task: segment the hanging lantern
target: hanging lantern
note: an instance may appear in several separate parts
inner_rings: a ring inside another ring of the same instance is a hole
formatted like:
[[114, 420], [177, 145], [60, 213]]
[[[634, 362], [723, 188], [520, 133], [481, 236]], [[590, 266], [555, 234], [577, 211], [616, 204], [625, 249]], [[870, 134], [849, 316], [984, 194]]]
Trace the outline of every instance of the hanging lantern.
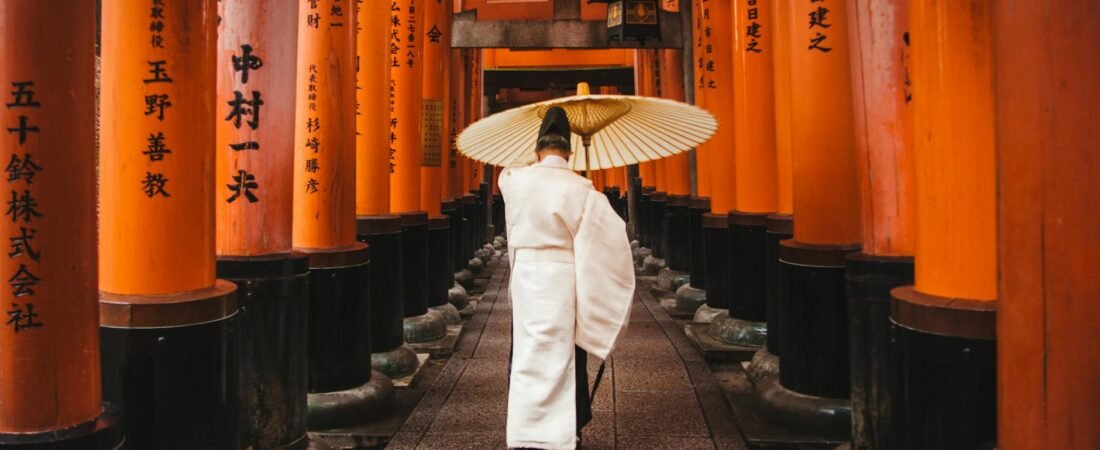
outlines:
[[644, 46], [646, 39], [661, 39], [659, 15], [659, 6], [657, 0], [589, 0], [589, 3], [607, 3], [607, 12], [608, 42], [617, 41], [621, 42], [634, 41]]

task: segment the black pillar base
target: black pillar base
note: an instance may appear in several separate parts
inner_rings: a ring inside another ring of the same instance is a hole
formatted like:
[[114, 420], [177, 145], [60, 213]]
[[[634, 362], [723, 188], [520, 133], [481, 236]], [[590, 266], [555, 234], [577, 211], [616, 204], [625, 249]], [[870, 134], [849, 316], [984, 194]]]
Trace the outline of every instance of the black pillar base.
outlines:
[[765, 250], [766, 254], [765, 273], [767, 304], [767, 323], [769, 331], [766, 344], [768, 352], [777, 357], [781, 355], [780, 336], [781, 331], [780, 294], [780, 279], [779, 274], [780, 268], [779, 255], [780, 241], [793, 238], [793, 216], [787, 215], [769, 215], [766, 221], [766, 233], [767, 245]]
[[429, 252], [428, 295], [428, 306], [430, 311], [442, 317], [446, 324], [457, 324], [462, 322], [458, 309], [449, 303], [449, 291], [454, 285], [454, 276], [450, 246], [450, 218], [446, 216], [429, 218], [428, 239]]
[[729, 272], [727, 272], [730, 288], [728, 314], [716, 316], [709, 332], [717, 339], [728, 344], [759, 347], [765, 345], [768, 333], [767, 324], [767, 289], [765, 269], [767, 261], [767, 241], [766, 214], [735, 212], [729, 212]]
[[770, 424], [796, 431], [800, 434], [813, 436], [817, 440], [831, 442], [848, 440], [850, 435], [851, 414], [849, 400], [800, 394], [783, 386], [778, 376], [762, 380], [757, 387], [756, 394], [760, 400], [760, 415]]
[[703, 216], [710, 212], [710, 199], [705, 197], [693, 197], [690, 202], [689, 215], [689, 268], [690, 286], [696, 289], [706, 291], [706, 274], [705, 269], [706, 265], [703, 220]]
[[187, 449], [239, 449], [238, 413], [239, 409], [238, 378], [239, 343], [236, 286], [228, 281], [218, 279], [214, 286], [202, 290], [166, 295], [123, 295], [100, 292], [100, 331], [104, 401], [118, 406], [125, 418], [126, 448]]
[[702, 222], [705, 258], [706, 298], [706, 304], [700, 307], [695, 318], [695, 322], [708, 323], [718, 314], [728, 308], [730, 291], [729, 278], [729, 251], [728, 244], [729, 240], [728, 219], [727, 214], [716, 214], [708, 213], [703, 215]]
[[241, 448], [289, 448], [306, 439], [308, 368], [309, 269], [306, 255], [289, 253], [257, 257], [220, 257], [217, 262], [217, 273], [220, 278], [237, 283], [240, 310], [239, 329], [241, 348], [239, 369]]
[[639, 243], [642, 247], [651, 248], [652, 244], [651, 215], [650, 217], [650, 200], [655, 188], [643, 186], [637, 202], [638, 214], [638, 223], [635, 228]]
[[414, 352], [405, 345], [403, 320], [404, 316], [403, 249], [401, 234], [401, 218], [393, 215], [360, 216], [357, 220], [357, 238], [368, 245], [372, 252], [369, 287], [371, 346], [372, 367], [388, 377], [398, 379], [414, 373], [419, 364]]
[[430, 285], [429, 280], [429, 222], [428, 213], [421, 211], [416, 211], [398, 214], [401, 218], [403, 257], [404, 340], [410, 343], [425, 342], [443, 337], [446, 332], [446, 327], [441, 316], [428, 313]]
[[670, 195], [666, 207], [667, 226], [665, 236], [665, 245], [666, 249], [664, 253], [668, 268], [678, 272], [687, 273], [690, 269], [691, 250], [690, 245], [690, 197], [681, 195]]
[[997, 430], [996, 409], [996, 306], [994, 302], [938, 297], [917, 292], [909, 285], [892, 290], [891, 312], [892, 362], [893, 377], [889, 395], [893, 399], [891, 425], [894, 448], [908, 450], [933, 448], [951, 450], [994, 448]]
[[845, 290], [845, 256], [859, 248], [855, 246], [823, 246], [804, 244], [791, 239], [780, 243], [780, 269], [781, 345], [782, 349], [780, 379], [783, 387], [802, 394], [837, 399], [848, 399], [850, 390], [848, 355], [847, 302]]
[[125, 441], [125, 436], [122, 424], [122, 416], [120, 412], [108, 404], [104, 406], [100, 416], [89, 422], [74, 427], [37, 433], [24, 433], [12, 434], [0, 433], [0, 448], [14, 450], [119, 450]]
[[665, 240], [665, 220], [667, 205], [667, 194], [664, 192], [654, 192], [650, 194], [649, 207], [649, 223], [647, 227], [651, 234], [651, 244], [649, 248], [652, 250], [652, 257], [659, 259], [665, 259], [667, 247]]
[[892, 357], [890, 349], [890, 290], [898, 286], [913, 283], [913, 257], [890, 257], [871, 255], [860, 252], [848, 254], [846, 275], [848, 300], [849, 350], [852, 411], [852, 449], [884, 449], [889, 447], [891, 413], [889, 409], [892, 402], [888, 388], [891, 375], [890, 361]]

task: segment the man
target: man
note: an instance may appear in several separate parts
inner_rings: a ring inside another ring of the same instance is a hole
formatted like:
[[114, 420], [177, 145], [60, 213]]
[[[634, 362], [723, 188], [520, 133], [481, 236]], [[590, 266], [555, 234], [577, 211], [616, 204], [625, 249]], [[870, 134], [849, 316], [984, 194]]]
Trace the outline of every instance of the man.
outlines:
[[512, 448], [575, 449], [581, 428], [591, 419], [587, 380], [586, 351], [606, 360], [627, 325], [634, 288], [634, 271], [625, 226], [604, 195], [595, 191], [590, 181], [572, 172], [567, 162], [571, 154], [570, 129], [565, 111], [557, 107], [547, 110], [535, 149], [539, 162], [530, 166], [506, 169], [498, 181], [505, 203], [512, 271], [510, 290], [513, 313], [513, 346], [507, 422], [507, 445]]

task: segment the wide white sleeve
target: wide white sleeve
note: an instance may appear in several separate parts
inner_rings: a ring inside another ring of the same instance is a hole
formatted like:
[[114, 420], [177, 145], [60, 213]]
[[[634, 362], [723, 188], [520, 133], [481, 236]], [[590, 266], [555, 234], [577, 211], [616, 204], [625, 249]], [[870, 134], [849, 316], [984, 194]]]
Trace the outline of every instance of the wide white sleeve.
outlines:
[[599, 358], [606, 359], [614, 348], [624, 332], [628, 323], [635, 286], [635, 277], [632, 255], [624, 221], [615, 213], [604, 195], [593, 190], [587, 195], [580, 225], [574, 239], [574, 249], [576, 273], [577, 318], [575, 344]]

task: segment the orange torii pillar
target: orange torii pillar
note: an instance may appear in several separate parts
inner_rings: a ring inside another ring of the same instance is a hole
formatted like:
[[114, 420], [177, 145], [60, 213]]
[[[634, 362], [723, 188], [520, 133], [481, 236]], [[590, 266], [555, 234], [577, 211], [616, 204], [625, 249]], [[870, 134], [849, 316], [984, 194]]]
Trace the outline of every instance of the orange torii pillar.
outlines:
[[849, 254], [847, 261], [847, 283], [853, 449], [889, 448], [890, 420], [888, 389], [891, 372], [889, 368], [890, 358], [889, 311], [890, 289], [913, 282], [914, 218], [912, 128], [912, 115], [908, 85], [908, 0], [856, 0], [850, 14], [852, 85], [858, 173], [862, 196], [862, 252]]
[[754, 357], [748, 371], [751, 378], [758, 381], [778, 374], [778, 357], [780, 353], [780, 301], [779, 252], [780, 242], [793, 237], [792, 152], [791, 138], [790, 65], [790, 26], [791, 3], [783, 0], [772, 0], [771, 11], [766, 23], [771, 26], [775, 125], [776, 179], [776, 212], [766, 217], [766, 238], [764, 276], [767, 307], [767, 334], [766, 345]]
[[733, 5], [733, 80], [735, 92], [732, 99], [734, 110], [734, 210], [729, 212], [729, 269], [726, 276], [730, 278], [729, 311], [714, 318], [710, 330], [712, 336], [727, 344], [761, 347], [767, 343], [767, 286], [766, 282], [767, 250], [767, 217], [776, 212], [778, 200], [774, 81], [773, 72], [774, 30], [769, 27], [774, 5], [766, 1], [734, 0]]
[[127, 415], [127, 445], [136, 448], [235, 448], [238, 444], [238, 333], [236, 285], [215, 278], [215, 201], [224, 191], [215, 187], [215, 125], [224, 111], [216, 108], [216, 1], [166, 0], [150, 8], [149, 1], [107, 0], [102, 5], [102, 86], [100, 161], [100, 315], [105, 399], [120, 405]]
[[[712, 145], [709, 141], [696, 146], [694, 170], [696, 189], [689, 202], [689, 251], [688, 284], [676, 291], [676, 309], [684, 314], [693, 316], [698, 309], [706, 303], [706, 255], [703, 232], [703, 215], [710, 213], [710, 176], [709, 153]], [[689, 84], [694, 97], [694, 104], [698, 107], [706, 109], [706, 44], [709, 40], [708, 32], [713, 33], [704, 26], [703, 9], [701, 0], [692, 0], [691, 9], [691, 29], [693, 61], [690, 62], [693, 68], [692, 79], [685, 80], [685, 90]]]
[[[422, 74], [425, 69], [424, 56], [431, 28], [425, 20], [426, 2], [413, 0], [396, 0], [391, 7], [391, 33], [389, 57], [391, 109], [391, 152], [393, 156], [390, 180], [390, 210], [401, 217], [402, 237], [402, 265], [404, 332], [406, 341], [412, 343], [426, 342], [443, 337], [447, 329], [443, 317], [435, 313], [429, 314], [429, 248], [428, 241], [429, 213], [422, 209], [422, 170], [425, 160], [423, 135], [426, 111], [423, 94]], [[436, 160], [434, 172], [438, 174], [438, 152], [428, 157], [428, 164]], [[439, 185], [435, 182], [433, 192], [438, 195]]]
[[293, 244], [295, 249], [309, 256], [310, 276], [309, 337], [309, 430], [328, 430], [362, 423], [373, 412], [388, 407], [393, 397], [392, 381], [381, 374], [372, 374], [370, 357], [369, 254], [367, 245], [356, 241], [355, 197], [356, 73], [356, 2], [349, 0], [325, 0], [318, 2], [299, 2], [295, 150], [293, 186]]
[[[682, 286], [688, 283], [688, 272], [690, 268], [690, 209], [691, 193], [688, 154], [684, 152], [663, 159], [665, 186], [668, 191], [664, 228], [666, 268], [659, 276], [657, 282], [659, 287], [675, 292]], [[682, 51], [677, 49], [656, 50], [658, 58], [661, 62], [660, 91], [662, 98], [683, 102], [685, 98], [685, 84]]]
[[732, 2], [712, 2], [703, 1], [701, 5], [703, 52], [695, 57], [702, 61], [702, 69], [696, 69], [696, 90], [705, 92], [708, 108], [717, 119], [719, 127], [716, 133], [707, 144], [709, 151], [707, 164], [710, 168], [710, 212], [704, 215], [702, 221], [703, 230], [706, 297], [705, 304], [699, 307], [694, 318], [694, 322], [709, 323], [720, 311], [728, 309], [730, 300], [729, 265], [729, 239], [728, 214], [736, 208], [734, 173], [735, 154], [734, 143], [734, 132], [735, 122], [733, 102], [735, 96], [733, 56], [734, 19]]
[[[0, 155], [7, 164], [8, 211], [2, 227], [11, 244], [0, 267], [9, 285], [3, 294], [4, 325], [0, 332], [0, 448], [15, 448], [107, 450], [117, 448], [124, 440], [120, 413], [102, 402], [97, 295], [96, 237], [95, 84], [95, 4], [87, 1], [62, 8], [35, 0], [14, 0], [0, 8], [0, 27], [6, 36], [21, 38], [0, 43], [0, 129]], [[58, 60], [66, 63], [59, 71]]]
[[454, 167], [451, 172], [453, 176], [448, 178], [449, 191], [448, 196], [453, 203], [451, 213], [452, 248], [451, 253], [455, 284], [452, 301], [460, 309], [466, 308], [459, 289], [464, 290], [472, 285], [474, 278], [472, 272], [467, 269], [468, 256], [465, 252], [465, 244], [469, 226], [465, 211], [464, 198], [466, 190], [467, 158], [458, 152], [456, 142], [458, 136], [468, 124], [469, 86], [469, 49], [453, 48], [451, 58], [451, 82], [448, 88], [451, 108], [450, 113], [450, 143], [453, 157], [451, 162]]
[[790, 12], [791, 133], [794, 163], [793, 198], [798, 217], [794, 224], [794, 237], [780, 243], [780, 335], [781, 347], [779, 377], [763, 381], [758, 392], [769, 415], [783, 426], [826, 440], [847, 440], [851, 434], [850, 421], [847, 316], [845, 289], [845, 255], [858, 249], [861, 237], [859, 188], [853, 128], [847, 2], [843, 0], [795, 2]]
[[393, 379], [403, 378], [414, 373], [419, 365], [415, 352], [405, 344], [403, 326], [403, 298], [400, 218], [390, 214], [391, 126], [390, 110], [392, 98], [378, 94], [390, 91], [391, 39], [391, 5], [384, 2], [358, 2], [357, 67], [356, 180], [356, 238], [371, 247], [372, 257], [369, 283], [372, 368]]
[[449, 291], [453, 285], [454, 270], [452, 266], [450, 217], [442, 215], [443, 193], [446, 184], [445, 169], [449, 160], [450, 144], [446, 118], [448, 114], [447, 83], [450, 68], [448, 62], [451, 51], [450, 25], [453, 7], [453, 0], [422, 2], [424, 23], [421, 28], [423, 73], [422, 78], [423, 108], [421, 138], [423, 155], [421, 173], [421, 209], [429, 213], [430, 221], [428, 236], [428, 310], [439, 315], [449, 324], [461, 323], [460, 311], [448, 301]]
[[891, 435], [902, 449], [951, 448], [974, 448], [992, 443], [996, 437], [996, 318], [997, 280], [996, 168], [991, 17], [991, 2], [957, 2], [946, 0], [910, 1], [909, 6], [915, 191], [914, 285], [892, 289], [891, 311], [892, 392]]
[[[294, 0], [224, 0], [219, 3], [220, 28], [215, 69], [217, 73], [215, 194], [217, 227], [217, 276], [237, 283], [242, 313], [238, 327], [241, 341], [240, 380], [241, 390], [240, 429], [242, 447], [277, 448], [307, 442], [309, 267], [306, 255], [292, 252], [293, 188], [288, 181], [293, 178], [296, 56], [298, 10]], [[263, 395], [259, 392], [280, 392], [277, 396]]]
[[1041, 448], [1060, 449], [1100, 448], [1100, 429], [1095, 426], [1100, 410], [1100, 345], [1100, 330], [1095, 321], [1100, 315], [1100, 285], [1096, 277], [1096, 255], [1100, 254], [1100, 241], [1093, 237], [1100, 224], [1095, 205], [1100, 204], [1100, 187], [1094, 178], [1100, 167], [1096, 151], [1100, 129], [1090, 125], [1100, 114], [1100, 93], [1095, 84], [1095, 75], [1100, 69], [1100, 28], [1096, 28], [1094, 4], [1086, 1], [1033, 1], [1009, 6], [1001, 1], [993, 4], [993, 55], [996, 85], [996, 133], [998, 157], [999, 301], [997, 323], [998, 357], [998, 448], [1009, 450]]

